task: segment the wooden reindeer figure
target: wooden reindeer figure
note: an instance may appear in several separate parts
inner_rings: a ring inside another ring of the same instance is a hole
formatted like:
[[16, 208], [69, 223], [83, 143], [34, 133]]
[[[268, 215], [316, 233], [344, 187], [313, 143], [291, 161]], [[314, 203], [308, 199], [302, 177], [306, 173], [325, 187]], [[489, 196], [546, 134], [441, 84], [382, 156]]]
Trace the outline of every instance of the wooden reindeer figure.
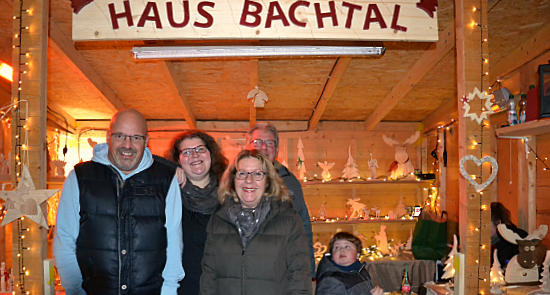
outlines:
[[417, 140], [420, 134], [417, 130], [416, 132], [407, 139], [402, 143], [400, 143], [397, 141], [384, 135], [382, 136], [385, 143], [389, 145], [394, 147], [395, 153], [395, 160], [390, 166], [389, 173], [390, 171], [390, 178], [395, 179], [407, 176], [414, 172], [414, 167], [411, 161], [407, 152], [407, 147], [413, 143]]
[[540, 225], [538, 229], [531, 233], [523, 240], [518, 234], [507, 228], [505, 224], [500, 224], [496, 227], [498, 231], [503, 238], [510, 243], [518, 245], [519, 254], [513, 257], [509, 262], [506, 268], [505, 277], [505, 281], [508, 283], [520, 283], [537, 281], [539, 277], [539, 270], [538, 268], [544, 260], [546, 251], [546, 247], [539, 242], [546, 236], [548, 229], [548, 225]]
[[[363, 211], [367, 206], [364, 204], [359, 202], [361, 198], [355, 198], [351, 199], [351, 198], [347, 200], [346, 205], [347, 205], [351, 207], [351, 212], [352, 212], [349, 218], [352, 219], [356, 219], [362, 216]], [[364, 217], [367, 218], [368, 216]]]

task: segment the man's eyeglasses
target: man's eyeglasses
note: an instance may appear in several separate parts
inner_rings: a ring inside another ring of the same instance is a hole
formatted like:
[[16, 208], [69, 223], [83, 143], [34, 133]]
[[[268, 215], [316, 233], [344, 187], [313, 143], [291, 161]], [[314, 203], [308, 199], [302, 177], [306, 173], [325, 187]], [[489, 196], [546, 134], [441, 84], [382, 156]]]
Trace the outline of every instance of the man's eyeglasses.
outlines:
[[117, 142], [122, 142], [126, 141], [127, 138], [129, 138], [131, 143], [136, 144], [141, 144], [145, 142], [146, 136], [140, 135], [128, 135], [121, 133], [111, 133], [111, 139], [112, 139]]
[[254, 180], [259, 181], [263, 180], [266, 174], [265, 172], [260, 170], [251, 172], [244, 171], [240, 170], [235, 173], [235, 178], [241, 180], [246, 180], [250, 174]]
[[276, 144], [276, 141], [274, 140], [269, 140], [255, 139], [250, 142], [255, 148], [261, 148], [264, 144], [269, 148], [274, 148]]
[[205, 145], [200, 145], [193, 148], [187, 148], [180, 151], [181, 155], [182, 155], [185, 157], [191, 157], [194, 153], [198, 154], [202, 154], [207, 152], [208, 150]]

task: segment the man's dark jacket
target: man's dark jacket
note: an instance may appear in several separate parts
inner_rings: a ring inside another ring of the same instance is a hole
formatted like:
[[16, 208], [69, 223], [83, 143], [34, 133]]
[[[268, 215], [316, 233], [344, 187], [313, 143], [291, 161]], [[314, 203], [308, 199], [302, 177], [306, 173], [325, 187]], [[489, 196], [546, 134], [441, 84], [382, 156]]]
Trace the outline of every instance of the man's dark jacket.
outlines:
[[88, 295], [129, 294], [141, 294], [146, 295], [159, 294], [163, 283], [162, 272], [165, 265], [167, 242], [165, 224], [165, 199], [175, 170], [155, 158], [154, 163], [147, 169], [123, 181], [114, 168], [92, 161], [82, 163], [75, 166], [80, 192], [80, 229], [76, 244], [76, 255], [83, 279], [83, 288]]

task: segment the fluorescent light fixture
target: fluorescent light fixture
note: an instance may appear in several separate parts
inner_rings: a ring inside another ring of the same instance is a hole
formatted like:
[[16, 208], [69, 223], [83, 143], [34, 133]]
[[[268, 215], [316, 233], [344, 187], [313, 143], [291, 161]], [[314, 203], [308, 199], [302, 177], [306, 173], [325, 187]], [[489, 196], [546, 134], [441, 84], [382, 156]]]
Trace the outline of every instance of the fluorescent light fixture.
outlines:
[[358, 56], [381, 55], [385, 52], [385, 47], [357, 46], [171, 46], [163, 47], [133, 47], [132, 52], [135, 59], [173, 59], [196, 58], [221, 58], [244, 57], [266, 57], [289, 56]]
[[13, 68], [9, 65], [3, 62], [0, 62], [0, 76], [10, 81], [11, 82], [13, 82]]

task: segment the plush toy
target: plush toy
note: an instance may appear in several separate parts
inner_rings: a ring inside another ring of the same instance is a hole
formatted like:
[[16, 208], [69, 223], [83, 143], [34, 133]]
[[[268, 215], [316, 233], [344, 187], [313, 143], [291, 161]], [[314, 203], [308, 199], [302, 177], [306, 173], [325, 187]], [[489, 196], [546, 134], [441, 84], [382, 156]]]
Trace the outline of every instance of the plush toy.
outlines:
[[548, 225], [540, 225], [538, 229], [531, 233], [523, 240], [518, 234], [507, 228], [505, 224], [500, 224], [496, 227], [498, 231], [503, 238], [510, 243], [518, 245], [519, 254], [513, 257], [509, 262], [506, 268], [505, 277], [505, 281], [508, 283], [520, 283], [537, 281], [539, 277], [539, 272], [538, 268], [544, 260], [546, 251], [546, 247], [540, 243], [541, 241], [547, 233], [548, 229]]
[[407, 152], [407, 147], [413, 143], [417, 140], [420, 134], [417, 130], [416, 132], [407, 139], [402, 143], [400, 143], [397, 141], [384, 135], [382, 136], [385, 143], [389, 145], [394, 147], [395, 151], [395, 159], [390, 166], [389, 170], [390, 174], [390, 178], [395, 179], [407, 176], [414, 172], [414, 167], [411, 161]]

